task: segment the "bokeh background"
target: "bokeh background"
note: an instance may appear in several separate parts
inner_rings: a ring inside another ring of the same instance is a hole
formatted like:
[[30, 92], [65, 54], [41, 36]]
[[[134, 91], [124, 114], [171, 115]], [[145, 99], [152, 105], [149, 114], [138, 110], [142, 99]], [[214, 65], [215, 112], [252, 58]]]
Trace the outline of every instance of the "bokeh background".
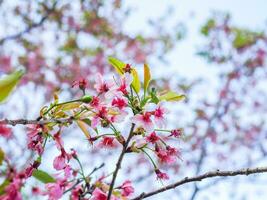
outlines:
[[[20, 118], [36, 118], [41, 107], [52, 101], [54, 92], [58, 92], [61, 100], [67, 100], [82, 94], [71, 86], [74, 81], [85, 77], [89, 82], [88, 93], [93, 85], [94, 76], [98, 71], [109, 78], [113, 70], [107, 62], [107, 56], [114, 56], [137, 67], [142, 72], [142, 63], [146, 62], [150, 65], [154, 80], [152, 83], [163, 89], [170, 89], [186, 94], [187, 98], [186, 102], [171, 105], [172, 116], [169, 122], [171, 127], [184, 127], [184, 137], [181, 141], [169, 141], [181, 149], [181, 159], [170, 167], [162, 166], [169, 174], [171, 178], [169, 182], [215, 169], [229, 170], [247, 167], [263, 166], [267, 164], [265, 157], [267, 153], [266, 139], [267, 133], [266, 121], [267, 105], [266, 74], [267, 38], [266, 34], [267, 4], [265, 0], [244, 1], [218, 0], [178, 0], [160, 1], [146, 0], [138, 1], [132, 0], [122, 1], [118, 0], [106, 1], [102, 0], [80, 1], [55, 0], [45, 1], [1, 0], [0, 5], [0, 75], [10, 72], [14, 69], [23, 66], [27, 71], [20, 85], [5, 104], [0, 105], [0, 117], [13, 119]], [[186, 185], [150, 198], [151, 199], [242, 199], [265, 199], [267, 194], [266, 190], [267, 176], [262, 174], [247, 177], [223, 178], [208, 180], [199, 183]], [[68, 148], [77, 148], [82, 157], [85, 170], [89, 172], [105, 160], [106, 164], [102, 171], [111, 171], [114, 167], [118, 148], [99, 150], [90, 146], [78, 128], [74, 126], [64, 132], [64, 141]], [[136, 194], [163, 186], [161, 182], [157, 181], [150, 165], [143, 157], [134, 157], [128, 156], [123, 165], [124, 170], [118, 178], [122, 180], [125, 175], [132, 180], [136, 189]], [[26, 150], [26, 130], [22, 127], [13, 128], [14, 138], [9, 140], [0, 138], [0, 145], [18, 168], [24, 168], [25, 161], [33, 159], [32, 153]], [[52, 143], [41, 167], [53, 173], [51, 156], [57, 153]], [[30, 187], [36, 184], [35, 180], [30, 180], [31, 184], [23, 190], [25, 199], [34, 199], [29, 193]]]

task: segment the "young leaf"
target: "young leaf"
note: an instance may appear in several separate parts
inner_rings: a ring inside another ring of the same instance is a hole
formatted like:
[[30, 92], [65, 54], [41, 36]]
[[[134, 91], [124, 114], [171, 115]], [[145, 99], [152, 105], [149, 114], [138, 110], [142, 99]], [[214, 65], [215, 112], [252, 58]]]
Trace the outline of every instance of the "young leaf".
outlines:
[[86, 137], [86, 138], [90, 140], [91, 138], [90, 134], [86, 126], [87, 124], [84, 122], [80, 120], [75, 121], [77, 122], [77, 124], [79, 127], [83, 132]]
[[41, 170], [37, 170], [37, 169], [33, 171], [32, 176], [36, 178], [38, 180], [46, 184], [47, 183], [52, 183], [57, 181], [50, 175], [46, 172]]
[[132, 86], [136, 93], [138, 93], [140, 91], [141, 85], [137, 71], [134, 69], [132, 69], [131, 74], [133, 75], [133, 79]]
[[0, 80], [0, 103], [2, 103], [10, 94], [25, 72], [23, 71], [25, 70], [18, 70], [6, 76], [1, 79]]
[[184, 95], [180, 95], [174, 92], [170, 91], [166, 93], [160, 96], [159, 95], [159, 100], [174, 101], [180, 101], [185, 99], [187, 97]]
[[9, 180], [5, 179], [0, 185], [0, 195], [1, 195], [5, 194], [5, 190], [6, 186], [8, 186], [10, 182]]
[[149, 85], [149, 83], [151, 79], [151, 75], [149, 66], [146, 64], [144, 64], [144, 90], [146, 91]]
[[109, 57], [108, 60], [111, 65], [115, 68], [117, 72], [121, 75], [123, 74], [123, 68], [124, 68], [126, 64], [119, 60], [115, 58], [111, 57]]
[[5, 155], [4, 150], [3, 152], [2, 148], [0, 148], [0, 167], [2, 165]]

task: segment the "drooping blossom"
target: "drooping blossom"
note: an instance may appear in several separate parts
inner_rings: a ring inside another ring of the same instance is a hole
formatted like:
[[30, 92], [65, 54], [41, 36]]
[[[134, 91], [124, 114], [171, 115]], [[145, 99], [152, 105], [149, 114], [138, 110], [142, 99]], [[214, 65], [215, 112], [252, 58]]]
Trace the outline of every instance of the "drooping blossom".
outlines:
[[169, 178], [169, 177], [166, 173], [162, 172], [158, 169], [156, 169], [155, 172], [157, 176], [158, 179], [164, 180], [168, 180]]
[[112, 147], [110, 148], [115, 147], [117, 146], [115, 142], [115, 138], [113, 137], [104, 136], [100, 144], [101, 147]]
[[122, 195], [127, 197], [133, 193], [134, 193], [134, 189], [132, 185], [132, 182], [129, 180], [128, 180], [124, 182], [121, 187], [120, 187], [122, 191]]
[[37, 152], [40, 156], [42, 154], [44, 149], [43, 148], [43, 139], [41, 127], [38, 124], [37, 126], [33, 126], [29, 127], [29, 132], [27, 134], [27, 139], [28, 145], [27, 143], [28, 148], [32, 150]]
[[156, 149], [156, 154], [160, 161], [160, 162], [168, 164], [170, 164], [174, 162], [175, 162], [175, 156], [173, 155], [173, 151], [169, 151], [166, 149], [167, 150], [163, 149], [159, 148], [160, 149]]
[[182, 136], [182, 129], [174, 129], [173, 131], [172, 129], [170, 136], [174, 136], [174, 137], [178, 138]]
[[45, 195], [48, 195], [49, 199], [50, 200], [58, 200], [62, 197], [63, 193], [63, 188], [60, 183], [61, 182], [57, 182], [55, 183], [47, 183], [45, 186], [47, 193], [46, 191]]
[[98, 188], [97, 188], [93, 191], [92, 196], [92, 198], [90, 199], [95, 200], [107, 200], [107, 196], [103, 191]]
[[158, 136], [157, 135], [155, 131], [153, 131], [153, 132], [149, 134], [151, 135], [146, 136], [146, 141], [147, 141], [153, 144], [157, 142], [158, 140], [159, 142], [160, 137]]

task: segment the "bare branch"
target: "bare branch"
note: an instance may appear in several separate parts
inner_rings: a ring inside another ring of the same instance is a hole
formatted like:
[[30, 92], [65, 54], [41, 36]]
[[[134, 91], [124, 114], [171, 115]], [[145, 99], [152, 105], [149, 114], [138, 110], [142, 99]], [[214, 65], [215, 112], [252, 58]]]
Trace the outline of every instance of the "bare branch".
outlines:
[[57, 119], [41, 120], [35, 120], [19, 119], [13, 120], [5, 119], [1, 119], [0, 121], [0, 125], [10, 125], [14, 126], [19, 125], [31, 125], [29, 124], [36, 125], [42, 125], [52, 123], [62, 124], [63, 123], [72, 123], [74, 119], [75, 118], [70, 117], [70, 118]]
[[21, 37], [26, 33], [27, 33], [36, 28], [43, 25], [46, 20], [47, 20], [49, 16], [55, 9], [58, 1], [55, 1], [53, 5], [50, 9], [47, 9], [47, 13], [41, 18], [39, 22], [33, 23], [29, 25], [23, 30], [15, 34], [7, 36], [1, 39], [0, 40], [0, 45], [1, 45], [6, 41], [16, 39]]
[[147, 193], [143, 193], [136, 197], [130, 200], [139, 200], [144, 199], [151, 196], [161, 193], [168, 190], [173, 189], [181, 185], [186, 184], [192, 182], [201, 181], [204, 179], [215, 177], [224, 177], [242, 175], [248, 175], [252, 174], [261, 173], [267, 172], [267, 167], [260, 167], [258, 168], [250, 168], [233, 171], [220, 171], [220, 170], [208, 172], [204, 174], [197, 176], [189, 178], [190, 177], [185, 177], [185, 178], [177, 182], [166, 186], [151, 192]]
[[123, 144], [123, 148], [116, 164], [116, 167], [113, 173], [113, 175], [111, 183], [109, 189], [108, 196], [107, 200], [110, 200], [115, 183], [118, 172], [121, 167], [121, 164], [124, 156], [127, 150], [128, 145], [130, 141], [133, 136], [133, 133], [135, 125], [133, 124], [132, 124], [130, 132], [128, 137], [124, 145]]

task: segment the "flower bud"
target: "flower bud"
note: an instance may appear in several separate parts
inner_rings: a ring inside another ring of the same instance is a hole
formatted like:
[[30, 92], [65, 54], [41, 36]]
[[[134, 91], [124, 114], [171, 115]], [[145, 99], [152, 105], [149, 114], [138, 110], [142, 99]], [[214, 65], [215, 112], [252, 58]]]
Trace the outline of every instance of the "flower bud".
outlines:
[[81, 98], [81, 102], [86, 103], [90, 103], [92, 100], [92, 96], [86, 95], [85, 95]]

